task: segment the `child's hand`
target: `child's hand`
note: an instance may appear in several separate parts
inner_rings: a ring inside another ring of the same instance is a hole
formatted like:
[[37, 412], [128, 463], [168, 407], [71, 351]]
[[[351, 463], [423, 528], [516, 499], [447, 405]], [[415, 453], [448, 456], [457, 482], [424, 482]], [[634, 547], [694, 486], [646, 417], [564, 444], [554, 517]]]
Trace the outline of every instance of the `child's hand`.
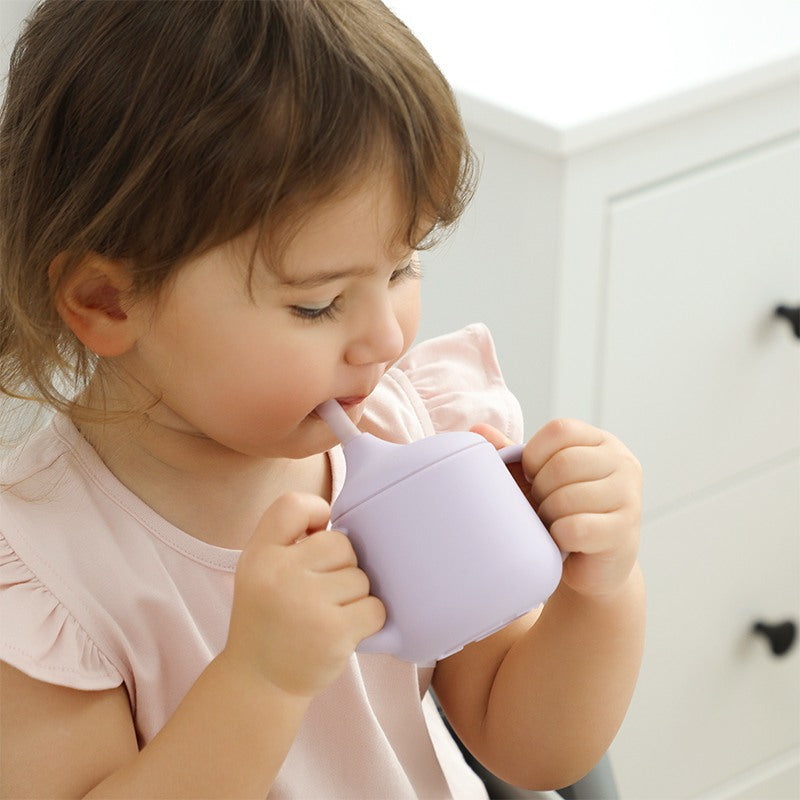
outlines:
[[[564, 565], [563, 581], [574, 590], [585, 595], [610, 594], [623, 585], [635, 564], [638, 549], [642, 478], [641, 467], [629, 450], [611, 434], [578, 420], [560, 419], [549, 422], [526, 443], [521, 467], [532, 480], [527, 492], [534, 508], [561, 550], [570, 554]], [[472, 428], [498, 447], [506, 446], [511, 441], [491, 426], [482, 424]]]
[[238, 564], [226, 654], [248, 668], [255, 669], [280, 689], [295, 695], [312, 696], [330, 684], [339, 674], [360, 640], [380, 629], [385, 621], [385, 611], [381, 601], [370, 595], [368, 578], [357, 566], [356, 557], [349, 540], [341, 532], [324, 530], [330, 516], [330, 507], [323, 499], [313, 495], [290, 493], [279, 498], [263, 515]]

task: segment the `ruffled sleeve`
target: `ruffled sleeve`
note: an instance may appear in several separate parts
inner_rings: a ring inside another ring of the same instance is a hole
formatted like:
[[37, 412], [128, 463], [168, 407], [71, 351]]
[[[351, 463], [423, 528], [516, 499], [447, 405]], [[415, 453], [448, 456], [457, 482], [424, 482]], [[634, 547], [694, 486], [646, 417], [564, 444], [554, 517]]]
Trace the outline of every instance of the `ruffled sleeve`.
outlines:
[[31, 677], [45, 682], [83, 690], [98, 690], [114, 688], [122, 683], [122, 676], [69, 612], [17, 555], [5, 539], [0, 535], [0, 658]]
[[365, 414], [365, 428], [378, 435], [395, 440], [410, 441], [441, 431], [467, 430], [478, 423], [490, 423], [515, 442], [521, 441], [523, 433], [522, 413], [519, 403], [504, 382], [490, 332], [484, 324], [473, 324], [459, 331], [425, 341], [414, 347], [388, 371], [378, 389], [371, 398]]

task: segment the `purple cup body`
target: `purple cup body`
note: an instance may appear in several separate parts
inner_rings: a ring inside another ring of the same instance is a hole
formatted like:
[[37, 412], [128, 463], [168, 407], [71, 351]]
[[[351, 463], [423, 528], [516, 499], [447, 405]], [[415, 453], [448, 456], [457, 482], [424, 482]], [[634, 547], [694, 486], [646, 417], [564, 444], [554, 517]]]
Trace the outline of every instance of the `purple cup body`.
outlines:
[[520, 446], [499, 451], [476, 433], [443, 433], [406, 445], [394, 445], [363, 433], [344, 444], [348, 472], [344, 487], [332, 510], [332, 526], [348, 533], [360, 565], [370, 579], [370, 591], [385, 604], [388, 618], [382, 630], [359, 643], [358, 652], [387, 653], [415, 663], [430, 663], [484, 637], [546, 601], [561, 580], [562, 555], [503, 461], [519, 460]]

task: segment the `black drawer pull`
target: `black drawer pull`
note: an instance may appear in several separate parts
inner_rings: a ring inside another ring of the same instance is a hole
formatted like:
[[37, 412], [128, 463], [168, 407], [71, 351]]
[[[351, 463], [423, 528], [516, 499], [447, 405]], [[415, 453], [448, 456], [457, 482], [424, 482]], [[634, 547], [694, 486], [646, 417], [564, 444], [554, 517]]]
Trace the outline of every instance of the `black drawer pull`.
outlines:
[[800, 339], [800, 306], [790, 307], [786, 305], [780, 305], [775, 310], [775, 315], [787, 319], [791, 325], [796, 338]]
[[797, 628], [796, 624], [790, 620], [781, 623], [771, 624], [760, 621], [756, 622], [753, 627], [753, 632], [757, 634], [762, 635], [768, 640], [772, 653], [777, 656], [784, 656], [792, 647], [796, 638]]

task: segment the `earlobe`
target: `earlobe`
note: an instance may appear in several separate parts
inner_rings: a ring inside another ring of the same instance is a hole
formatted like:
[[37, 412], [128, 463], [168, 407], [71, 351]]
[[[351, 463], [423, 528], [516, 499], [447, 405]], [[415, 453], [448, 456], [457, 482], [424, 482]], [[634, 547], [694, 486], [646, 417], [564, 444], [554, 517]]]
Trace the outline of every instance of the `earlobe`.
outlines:
[[86, 255], [68, 274], [61, 277], [67, 261], [66, 255], [60, 255], [50, 264], [50, 280], [54, 290], [55, 305], [59, 314], [65, 323], [85, 346], [99, 356], [112, 357], [122, 355], [132, 347], [135, 341], [135, 332], [124, 307], [124, 298], [131, 285], [130, 278], [122, 263], [92, 253]]

